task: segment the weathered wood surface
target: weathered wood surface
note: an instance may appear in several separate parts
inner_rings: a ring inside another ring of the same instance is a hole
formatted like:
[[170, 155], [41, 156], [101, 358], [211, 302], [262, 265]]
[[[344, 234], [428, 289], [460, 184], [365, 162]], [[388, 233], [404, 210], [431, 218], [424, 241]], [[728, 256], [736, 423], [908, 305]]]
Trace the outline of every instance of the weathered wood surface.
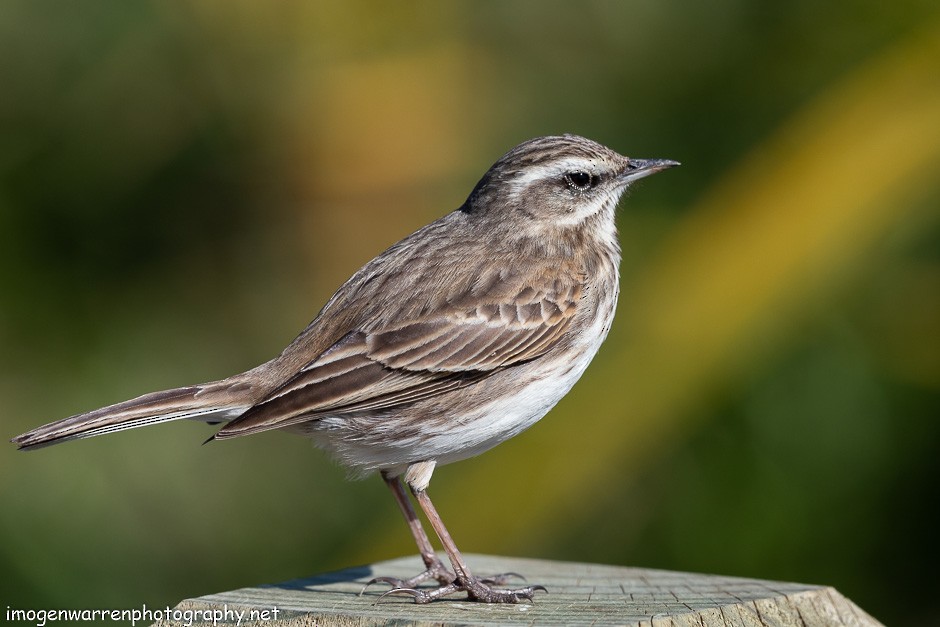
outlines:
[[514, 572], [524, 573], [530, 583], [544, 584], [550, 593], [538, 593], [533, 604], [490, 605], [468, 602], [460, 595], [418, 606], [405, 596], [378, 597], [389, 588], [379, 583], [360, 594], [366, 581], [377, 575], [407, 578], [423, 568], [418, 557], [401, 558], [288, 582], [224, 592], [184, 601], [177, 606], [179, 620], [166, 620], [155, 623], [160, 626], [234, 624], [247, 625], [311, 626], [422, 625], [489, 625], [519, 623], [547, 625], [725, 626], [757, 627], [786, 626], [811, 627], [845, 625], [864, 627], [881, 624], [831, 587], [635, 568], [478, 555], [466, 555], [471, 568], [480, 575]]

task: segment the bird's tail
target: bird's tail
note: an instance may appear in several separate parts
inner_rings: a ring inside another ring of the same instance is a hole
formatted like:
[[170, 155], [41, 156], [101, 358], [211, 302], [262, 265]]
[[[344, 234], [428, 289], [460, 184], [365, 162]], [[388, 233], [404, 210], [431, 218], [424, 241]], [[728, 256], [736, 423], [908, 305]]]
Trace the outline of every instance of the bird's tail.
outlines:
[[90, 437], [180, 419], [196, 419], [212, 423], [223, 422], [238, 416], [253, 404], [254, 391], [251, 386], [235, 377], [221, 381], [150, 393], [133, 399], [60, 420], [38, 427], [11, 440], [20, 449], [35, 449], [66, 441]]

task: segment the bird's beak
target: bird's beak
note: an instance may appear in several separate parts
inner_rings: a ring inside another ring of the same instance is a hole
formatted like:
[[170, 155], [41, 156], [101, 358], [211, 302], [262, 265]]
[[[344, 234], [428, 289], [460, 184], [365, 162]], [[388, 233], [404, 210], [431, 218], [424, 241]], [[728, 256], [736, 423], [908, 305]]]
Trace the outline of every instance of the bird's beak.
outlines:
[[676, 161], [664, 159], [636, 159], [630, 158], [626, 169], [620, 174], [619, 179], [624, 184], [628, 184], [657, 172], [680, 165], [680, 163]]

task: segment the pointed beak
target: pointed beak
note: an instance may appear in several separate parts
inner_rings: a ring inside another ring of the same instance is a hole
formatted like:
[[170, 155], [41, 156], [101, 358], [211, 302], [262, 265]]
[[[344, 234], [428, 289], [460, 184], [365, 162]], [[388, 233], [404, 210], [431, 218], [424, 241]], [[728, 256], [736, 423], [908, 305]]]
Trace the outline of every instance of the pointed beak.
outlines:
[[620, 174], [619, 179], [624, 184], [629, 184], [637, 180], [666, 169], [681, 165], [676, 161], [664, 159], [636, 159], [630, 158], [626, 169]]

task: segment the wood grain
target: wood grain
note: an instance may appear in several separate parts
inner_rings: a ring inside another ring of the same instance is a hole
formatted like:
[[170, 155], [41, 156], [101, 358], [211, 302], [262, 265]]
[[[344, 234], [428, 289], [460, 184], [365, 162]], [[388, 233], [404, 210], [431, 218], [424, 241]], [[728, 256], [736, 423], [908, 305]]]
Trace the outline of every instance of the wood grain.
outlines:
[[[177, 606], [180, 615], [154, 624], [161, 626], [236, 624], [238, 612], [244, 612], [240, 625], [318, 626], [417, 625], [491, 625], [520, 623], [540, 625], [615, 625], [695, 627], [848, 626], [868, 627], [882, 625], [832, 587], [670, 571], [468, 554], [469, 565], [480, 575], [514, 572], [524, 573], [530, 582], [546, 585], [549, 594], [537, 594], [534, 604], [488, 605], [468, 602], [458, 596], [426, 605], [416, 605], [407, 597], [393, 596], [378, 598], [388, 587], [377, 583], [360, 596], [365, 582], [377, 575], [409, 577], [423, 568], [418, 557], [407, 557], [281, 583], [219, 593], [184, 601]], [[272, 622], [277, 608], [277, 623]]]

